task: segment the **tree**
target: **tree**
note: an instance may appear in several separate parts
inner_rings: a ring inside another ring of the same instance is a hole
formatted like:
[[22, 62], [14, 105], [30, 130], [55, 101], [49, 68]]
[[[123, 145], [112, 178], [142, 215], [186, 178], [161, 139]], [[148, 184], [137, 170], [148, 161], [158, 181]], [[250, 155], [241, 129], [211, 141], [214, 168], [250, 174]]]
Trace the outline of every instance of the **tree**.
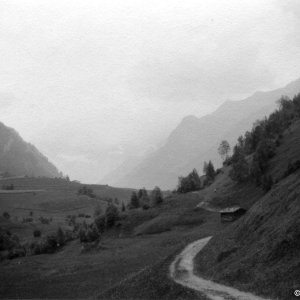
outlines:
[[86, 236], [87, 242], [91, 242], [98, 241], [100, 239], [100, 235], [98, 230], [95, 224], [92, 224], [88, 229], [86, 233]]
[[118, 209], [115, 205], [111, 204], [107, 207], [105, 214], [106, 222], [106, 226], [107, 228], [112, 227], [114, 226], [116, 222], [119, 218], [119, 213]]
[[139, 189], [138, 193], [137, 194], [138, 199], [140, 199], [143, 195], [144, 192], [143, 189]]
[[124, 202], [122, 200], [122, 209], [121, 207], [122, 212], [125, 212], [126, 208]]
[[218, 153], [219, 153], [223, 161], [225, 161], [228, 157], [228, 155], [230, 151], [230, 146], [228, 142], [229, 141], [223, 140], [220, 144], [218, 149]]
[[[249, 166], [245, 157], [245, 155], [242, 151], [238, 150], [237, 151], [239, 152], [235, 152], [234, 156], [234, 160], [232, 164], [232, 168], [229, 174], [232, 180], [239, 182], [246, 182], [249, 177]], [[239, 149], [238, 147], [235, 149]]]
[[177, 190], [180, 193], [187, 193], [187, 192], [199, 190], [201, 187], [201, 181], [196, 169], [192, 169], [194, 170], [185, 177], [179, 177], [179, 180]]
[[207, 165], [206, 172], [205, 176], [206, 175], [209, 180], [214, 180], [216, 173], [213, 165], [211, 161], [210, 160], [208, 164]]
[[132, 209], [140, 207], [140, 205], [138, 197], [136, 192], [133, 192], [131, 196], [130, 203], [130, 208], [134, 208]]
[[163, 202], [163, 198], [162, 193], [159, 187], [156, 186], [151, 193], [151, 198], [152, 206], [155, 206]]
[[205, 160], [203, 167], [203, 172], [205, 175], [207, 171], [207, 167], [208, 165], [206, 161]]
[[142, 190], [142, 195], [140, 199], [139, 197], [139, 202], [141, 206], [145, 209], [148, 209], [149, 208], [150, 198], [149, 199], [148, 193], [144, 187]]

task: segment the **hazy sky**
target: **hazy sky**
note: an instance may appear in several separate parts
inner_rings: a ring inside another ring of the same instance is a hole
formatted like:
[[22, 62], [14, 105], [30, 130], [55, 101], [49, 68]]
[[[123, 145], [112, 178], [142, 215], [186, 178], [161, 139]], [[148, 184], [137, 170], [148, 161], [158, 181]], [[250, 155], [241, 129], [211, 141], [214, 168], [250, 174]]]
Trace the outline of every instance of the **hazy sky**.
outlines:
[[184, 0], [90, 1], [0, 0], [0, 121], [16, 129], [24, 139], [33, 143], [63, 171], [75, 179], [91, 182], [98, 182], [100, 178], [131, 155], [139, 155], [156, 148], [185, 115], [193, 114], [200, 116], [212, 111], [227, 98], [238, 100], [258, 90], [266, 90], [281, 87], [300, 76], [300, 1], [242, 0], [190, 1]]

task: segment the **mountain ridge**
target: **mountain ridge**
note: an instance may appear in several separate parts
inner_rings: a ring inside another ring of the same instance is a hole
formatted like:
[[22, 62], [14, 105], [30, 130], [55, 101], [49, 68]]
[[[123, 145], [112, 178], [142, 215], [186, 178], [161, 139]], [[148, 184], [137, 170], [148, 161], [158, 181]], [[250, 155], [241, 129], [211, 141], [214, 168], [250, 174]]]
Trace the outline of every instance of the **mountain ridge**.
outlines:
[[49, 177], [61, 177], [61, 174], [58, 170], [52, 163], [48, 161], [48, 158], [41, 153], [35, 146], [30, 143], [24, 141], [17, 131], [14, 129], [5, 125], [0, 121], [0, 172], [4, 173], [8, 173], [15, 176], [29, 176], [36, 177], [40, 176]]
[[300, 91], [300, 78], [283, 87], [270, 91], [259, 91], [242, 100], [238, 101], [227, 100], [222, 104], [212, 113], [199, 118], [192, 115], [186, 116], [170, 134], [165, 142], [158, 150], [147, 157], [130, 170], [126, 170], [123, 177], [116, 180], [112, 177], [106, 176], [107, 183], [117, 186], [136, 187], [134, 188], [143, 187], [152, 188], [157, 185], [164, 189], [172, 189], [176, 186], [178, 177], [187, 173], [195, 167], [201, 174], [203, 162], [211, 159], [217, 167], [221, 164], [221, 160], [217, 152], [218, 143], [224, 139], [228, 140], [231, 145], [235, 142], [239, 135], [249, 128], [255, 121], [269, 115], [276, 108], [277, 102], [281, 96], [285, 96], [292, 97]]

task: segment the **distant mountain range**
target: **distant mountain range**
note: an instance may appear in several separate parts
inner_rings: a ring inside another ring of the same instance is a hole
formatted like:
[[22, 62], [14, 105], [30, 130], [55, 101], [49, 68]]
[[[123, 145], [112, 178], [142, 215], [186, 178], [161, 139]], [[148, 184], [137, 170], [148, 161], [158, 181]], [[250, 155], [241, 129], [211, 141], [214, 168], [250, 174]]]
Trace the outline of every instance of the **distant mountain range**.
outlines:
[[[164, 189], [173, 189], [177, 186], [178, 177], [186, 174], [195, 168], [202, 174], [203, 162], [211, 159], [216, 166], [221, 165], [221, 160], [218, 154], [217, 149], [220, 142], [225, 139], [233, 146], [236, 142], [238, 136], [248, 130], [256, 120], [268, 115], [276, 108], [278, 99], [283, 95], [291, 97], [300, 92], [300, 78], [282, 88], [267, 92], [257, 92], [245, 99], [240, 101], [227, 101], [220, 106], [217, 110], [210, 114], [199, 118], [195, 116], [187, 116], [182, 121], [170, 135], [162, 147], [142, 161], [132, 169], [129, 168], [123, 170], [121, 166], [116, 172], [111, 172], [111, 176], [106, 176], [105, 179], [108, 184], [123, 187], [141, 187], [152, 188], [157, 185]], [[128, 163], [123, 166], [128, 167]], [[118, 172], [119, 176], [115, 176]]]
[[6, 126], [0, 122], [0, 175], [3, 175], [4, 173], [8, 173], [12, 176], [25, 176], [25, 175], [33, 177], [43, 176], [48, 177], [61, 177], [61, 174], [58, 170], [53, 164], [48, 161], [47, 157], [46, 157], [38, 151], [36, 147], [29, 143], [25, 142], [15, 130]]

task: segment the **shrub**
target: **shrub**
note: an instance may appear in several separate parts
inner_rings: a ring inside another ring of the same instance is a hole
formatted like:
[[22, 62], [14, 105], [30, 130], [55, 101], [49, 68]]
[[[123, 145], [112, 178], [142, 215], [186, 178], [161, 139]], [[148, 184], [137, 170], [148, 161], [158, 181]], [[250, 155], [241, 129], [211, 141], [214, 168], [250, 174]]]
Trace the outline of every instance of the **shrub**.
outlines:
[[144, 211], [145, 210], [146, 210], [150, 208], [150, 206], [146, 203], [144, 203], [142, 207]]
[[42, 224], [49, 224], [51, 219], [49, 219], [45, 217], [42, 217], [42, 215], [39, 219]]
[[233, 160], [232, 161], [232, 168], [229, 174], [232, 180], [239, 182], [246, 182], [249, 177], [249, 166], [246, 160], [245, 155], [242, 151], [237, 150], [237, 152], [235, 152], [235, 156]]
[[94, 194], [92, 189], [88, 188], [85, 186], [84, 186], [78, 190], [77, 194], [80, 195], [84, 195], [88, 196], [92, 198], [95, 198], [96, 197], [95, 194]]
[[87, 242], [87, 238], [86, 229], [82, 227], [81, 227], [79, 231], [79, 239], [81, 243], [83, 243]]
[[37, 229], [36, 228], [33, 232], [33, 236], [36, 237], [40, 237], [41, 235], [41, 231]]
[[96, 225], [93, 224], [90, 228], [89, 227], [86, 233], [87, 241], [88, 242], [93, 242], [99, 240], [100, 236], [100, 235], [96, 226]]
[[76, 222], [76, 216], [74, 215], [69, 215], [68, 218], [68, 225], [71, 226], [75, 226]]
[[33, 218], [29, 217], [25, 217], [27, 218], [23, 218], [22, 223], [28, 223], [33, 222]]
[[133, 192], [131, 196], [129, 208], [132, 209], [140, 207], [139, 199], [137, 193], [135, 192]]
[[152, 206], [155, 206], [163, 202], [163, 197], [161, 191], [159, 187], [155, 187], [151, 193], [151, 202]]
[[4, 218], [9, 219], [10, 219], [10, 214], [8, 212], [4, 212], [3, 215]]
[[23, 247], [19, 247], [17, 248], [13, 248], [13, 249], [9, 251], [7, 258], [10, 259], [12, 259], [20, 257], [24, 257], [26, 254], [26, 252], [24, 248]]
[[105, 216], [98, 216], [95, 220], [94, 222], [99, 232], [102, 233], [105, 231], [106, 221]]
[[41, 253], [54, 253], [58, 247], [58, 244], [56, 236], [52, 235], [48, 235], [47, 237], [46, 235], [46, 240], [42, 243], [41, 248]]
[[19, 239], [16, 235], [11, 235], [11, 233], [9, 232], [1, 232], [0, 235], [0, 251], [6, 250], [10, 250], [14, 248], [16, 248], [20, 246]]
[[65, 235], [62, 229], [59, 227], [56, 234], [56, 241], [58, 245], [59, 246], [63, 246], [65, 243]]
[[195, 169], [185, 177], [179, 177], [178, 181], [177, 192], [180, 193], [186, 193], [192, 191], [200, 190], [201, 186], [201, 181], [196, 169]]
[[112, 204], [110, 204], [107, 208], [105, 213], [106, 223], [106, 227], [109, 228], [115, 225], [116, 222], [119, 218], [119, 212], [117, 207]]
[[14, 185], [12, 184], [8, 185], [3, 185], [2, 188], [4, 190], [14, 190]]

